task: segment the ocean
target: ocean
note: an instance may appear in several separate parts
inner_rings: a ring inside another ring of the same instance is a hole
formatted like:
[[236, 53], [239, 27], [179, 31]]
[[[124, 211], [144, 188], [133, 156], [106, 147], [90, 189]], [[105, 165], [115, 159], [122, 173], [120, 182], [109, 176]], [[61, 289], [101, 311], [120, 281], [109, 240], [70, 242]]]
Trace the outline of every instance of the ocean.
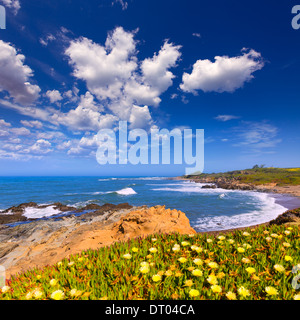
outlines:
[[[34, 177], [0, 177], [0, 211], [27, 202], [35, 202], [40, 205], [58, 202], [79, 208], [91, 203], [99, 204], [110, 203], [117, 204], [126, 202], [135, 206], [148, 205], [146, 206], [164, 205], [168, 208], [181, 210], [186, 214], [190, 221], [191, 226], [197, 231], [210, 231], [249, 226], [270, 221], [288, 209], [300, 207], [300, 199], [276, 194], [263, 193], [252, 191], [228, 190], [218, 188], [214, 189], [202, 189], [203, 184], [180, 180], [172, 180], [162, 177]], [[24, 215], [28, 218], [39, 219], [61, 213], [51, 207], [44, 208], [46, 209], [26, 208]]]

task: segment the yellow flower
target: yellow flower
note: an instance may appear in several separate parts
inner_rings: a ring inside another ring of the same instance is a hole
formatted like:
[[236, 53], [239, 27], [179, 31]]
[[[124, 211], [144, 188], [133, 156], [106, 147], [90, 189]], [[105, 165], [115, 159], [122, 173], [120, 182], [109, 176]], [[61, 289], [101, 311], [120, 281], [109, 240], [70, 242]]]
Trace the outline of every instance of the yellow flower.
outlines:
[[199, 290], [193, 289], [192, 288], [189, 292], [189, 295], [191, 298], [199, 296], [200, 294]]
[[275, 270], [279, 272], [284, 272], [285, 271], [285, 267], [279, 264], [275, 264], [274, 267]]
[[172, 249], [174, 252], [179, 252], [180, 250], [180, 245], [176, 244], [175, 244]]
[[10, 287], [8, 286], [3, 286], [1, 289], [2, 293], [7, 293], [10, 289]]
[[74, 261], [70, 261], [68, 264], [69, 268], [70, 267], [74, 264]]
[[244, 257], [243, 259], [242, 257], [242, 262], [245, 263], [250, 263], [251, 262], [250, 259]]
[[250, 293], [248, 289], [247, 289], [243, 286], [241, 286], [238, 290], [239, 295], [243, 296], [241, 297], [246, 297], [250, 295]]
[[246, 271], [250, 274], [255, 273], [256, 272], [255, 268], [251, 267], [248, 267], [247, 269], [246, 267]]
[[284, 232], [286, 235], [290, 235], [291, 232], [289, 230], [285, 230]]
[[155, 282], [157, 282], [161, 281], [162, 277], [160, 276], [162, 275], [156, 274], [152, 276], [152, 280]]
[[61, 266], [62, 265], [62, 261], [58, 261], [60, 262], [57, 262], [57, 266]]
[[197, 258], [192, 261], [197, 265], [202, 265], [203, 263], [203, 261], [201, 259]]
[[293, 299], [296, 300], [300, 300], [300, 294], [295, 294], [297, 295], [294, 295]]
[[143, 265], [145, 266], [141, 266], [139, 270], [140, 270], [141, 273], [145, 274], [149, 272], [150, 270], [149, 265]]
[[192, 271], [192, 274], [195, 276], [202, 276], [203, 274], [203, 272], [201, 270], [197, 269], [196, 269]]
[[252, 246], [246, 243], [244, 243], [243, 246], [244, 247], [247, 249], [253, 248], [252, 247]]
[[50, 299], [57, 300], [62, 300], [64, 297], [64, 292], [61, 290], [57, 290], [53, 292], [50, 297], [52, 298]]
[[245, 236], [249, 236], [251, 235], [247, 232], [243, 232], [243, 235]]
[[28, 300], [32, 299], [32, 295], [33, 297], [32, 292], [28, 292], [25, 297], [26, 300]]
[[181, 242], [182, 247], [183, 246], [187, 246], [191, 244], [190, 243], [186, 241], [185, 241]]
[[81, 295], [82, 292], [81, 291], [76, 289], [77, 288], [73, 288], [70, 292], [70, 294], [73, 298], [75, 296], [76, 297], [80, 295]]
[[270, 237], [266, 237], [266, 241], [269, 242], [273, 241], [272, 240], [272, 238]]
[[156, 242], [157, 240], [157, 238], [152, 238], [151, 240], [152, 242]]
[[236, 294], [231, 291], [229, 291], [226, 293], [226, 297], [230, 300], [236, 300]]
[[175, 277], [181, 277], [183, 274], [179, 271], [178, 270], [175, 274]]
[[209, 238], [208, 240], [207, 238], [207, 243], [212, 243], [213, 241], [213, 240]]
[[238, 247], [237, 250], [239, 253], [244, 253], [245, 251], [245, 249], [241, 247]]
[[218, 238], [220, 241], [225, 240], [225, 236], [221, 235], [219, 236], [218, 237]]
[[293, 261], [293, 258], [290, 256], [286, 255], [285, 258], [286, 261]]
[[177, 260], [181, 263], [183, 263], [187, 262], [187, 259], [185, 257], [181, 257]]
[[192, 280], [186, 280], [184, 286], [188, 286], [189, 287], [193, 285], [194, 284]]
[[278, 295], [278, 290], [275, 288], [271, 286], [267, 286], [265, 289], [266, 293], [269, 295]]
[[221, 293], [222, 291], [222, 290], [221, 286], [217, 285], [212, 285], [211, 288], [214, 293]]
[[291, 246], [290, 243], [284, 242], [283, 241], [283, 246], [286, 247], [290, 247]]
[[228, 239], [228, 243], [231, 244], [233, 244], [235, 241], [232, 239]]
[[269, 231], [268, 230], [264, 230], [263, 233], [265, 234], [269, 234]]
[[139, 249], [137, 247], [133, 247], [132, 250], [132, 251], [136, 253], [136, 251], [137, 253]]
[[225, 277], [225, 273], [223, 272], [219, 272], [217, 275], [218, 278], [221, 279]]
[[150, 254], [146, 256], [147, 259], [151, 259], [152, 257], [152, 255]]
[[173, 274], [174, 273], [170, 270], [167, 270], [165, 273], [166, 276], [172, 276]]
[[43, 277], [41, 275], [37, 275], [36, 278], [38, 280], [39, 280]]
[[35, 299], [39, 299], [43, 296], [43, 292], [37, 288], [33, 291], [33, 296]]
[[131, 259], [132, 257], [132, 255], [128, 253], [126, 254], [125, 255], [124, 253], [123, 258], [127, 259]]
[[50, 285], [53, 286], [55, 286], [57, 284], [57, 280], [55, 279], [51, 279], [50, 281]]
[[149, 249], [149, 252], [154, 253], [156, 253], [158, 251], [157, 248], [152, 247], [152, 248]]
[[216, 276], [214, 275], [209, 275], [207, 279], [206, 279], [210, 284], [214, 285], [218, 284], [218, 281]]
[[274, 233], [273, 234], [272, 232], [271, 237], [276, 238], [278, 238], [278, 234]]
[[215, 262], [209, 262], [207, 265], [211, 268], [218, 268], [219, 267], [217, 263]]
[[144, 261], [140, 263], [140, 266], [145, 267], [143, 266], [148, 266], [149, 268], [149, 263], [145, 261]]

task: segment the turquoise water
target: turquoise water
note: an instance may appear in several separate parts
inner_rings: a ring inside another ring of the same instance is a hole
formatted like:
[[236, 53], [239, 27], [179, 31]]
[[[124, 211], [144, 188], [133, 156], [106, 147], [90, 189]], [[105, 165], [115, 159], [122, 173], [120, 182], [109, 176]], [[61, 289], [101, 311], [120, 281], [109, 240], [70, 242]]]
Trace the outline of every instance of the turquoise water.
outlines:
[[[271, 220], [286, 210], [286, 207], [278, 203], [273, 195], [249, 191], [236, 191], [220, 189], [201, 189], [202, 185], [187, 181], [170, 180], [162, 177], [140, 177], [136, 178], [124, 177], [117, 178], [85, 177], [1, 177], [0, 182], [0, 210], [26, 202], [35, 202], [39, 204], [49, 204], [57, 202], [77, 207], [82, 207], [90, 203], [96, 203], [100, 205], [107, 203], [117, 204], [127, 202], [132, 205], [138, 206], [143, 205], [164, 205], [168, 208], [181, 210], [186, 213], [192, 226], [198, 231], [220, 230], [257, 224]], [[26, 209], [25, 216], [32, 218], [39, 218], [57, 213], [51, 207], [47, 210], [41, 211]]]

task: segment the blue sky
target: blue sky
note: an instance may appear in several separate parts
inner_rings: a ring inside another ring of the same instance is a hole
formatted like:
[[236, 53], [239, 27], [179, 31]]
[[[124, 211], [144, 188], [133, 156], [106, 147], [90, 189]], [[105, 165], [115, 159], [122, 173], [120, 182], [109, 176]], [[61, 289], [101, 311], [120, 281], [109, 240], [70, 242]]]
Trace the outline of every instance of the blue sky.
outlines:
[[126, 120], [131, 128], [166, 128], [170, 130], [176, 128], [205, 129], [205, 173], [247, 168], [257, 164], [279, 167], [299, 167], [300, 149], [299, 129], [300, 125], [299, 91], [300, 59], [300, 31], [291, 27], [293, 1], [226, 1], [175, 0], [153, 1], [121, 0], [73, 1], [0, 0], [6, 11], [7, 24], [5, 30], [0, 30], [0, 175], [178, 175], [184, 173], [182, 165], [99, 165], [95, 159], [98, 143], [95, 135], [102, 128], [116, 128], [119, 120]]

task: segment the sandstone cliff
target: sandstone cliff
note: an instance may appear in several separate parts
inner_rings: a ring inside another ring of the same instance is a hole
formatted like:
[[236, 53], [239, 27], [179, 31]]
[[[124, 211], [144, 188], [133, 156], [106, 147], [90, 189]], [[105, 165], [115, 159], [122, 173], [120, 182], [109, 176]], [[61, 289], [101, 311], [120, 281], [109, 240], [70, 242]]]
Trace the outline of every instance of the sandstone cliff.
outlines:
[[75, 254], [87, 249], [96, 249], [102, 246], [107, 246], [117, 241], [121, 241], [136, 237], [142, 237], [156, 233], [169, 233], [176, 232], [184, 234], [188, 234], [197, 233], [191, 227], [188, 219], [182, 211], [166, 209], [163, 205], [149, 208], [145, 207], [126, 209], [122, 209], [114, 212], [108, 211], [100, 215], [88, 216], [86, 218], [84, 214], [79, 217], [72, 215], [56, 221], [52, 219], [36, 221], [11, 228], [2, 225], [0, 229], [0, 264], [5, 266], [7, 273], [7, 277], [13, 274], [19, 273], [35, 267], [39, 268], [44, 266], [53, 264], [68, 256]]

